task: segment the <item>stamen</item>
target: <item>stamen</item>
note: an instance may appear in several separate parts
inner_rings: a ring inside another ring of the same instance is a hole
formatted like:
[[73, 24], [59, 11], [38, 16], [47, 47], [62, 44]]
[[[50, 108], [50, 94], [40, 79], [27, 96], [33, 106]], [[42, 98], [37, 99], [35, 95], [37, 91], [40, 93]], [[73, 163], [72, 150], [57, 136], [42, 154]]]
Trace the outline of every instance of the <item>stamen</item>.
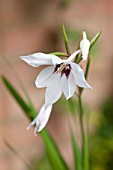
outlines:
[[60, 73], [61, 75], [61, 73], [66, 66], [66, 64], [64, 63], [57, 69], [56, 73]]
[[70, 64], [64, 63], [60, 63], [62, 64], [57, 64], [55, 68], [54, 73], [57, 73], [61, 75], [61, 77], [64, 73], [68, 79], [69, 73], [70, 75], [71, 68]]

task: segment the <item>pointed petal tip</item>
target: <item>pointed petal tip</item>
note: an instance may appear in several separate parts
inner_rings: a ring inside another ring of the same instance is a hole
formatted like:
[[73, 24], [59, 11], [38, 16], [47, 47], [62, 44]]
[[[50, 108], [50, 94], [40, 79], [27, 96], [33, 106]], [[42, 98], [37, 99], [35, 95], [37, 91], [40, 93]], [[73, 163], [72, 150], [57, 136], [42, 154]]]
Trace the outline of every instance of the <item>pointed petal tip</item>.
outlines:
[[31, 124], [29, 124], [26, 128], [26, 130], [28, 130], [34, 125], [32, 121]]
[[23, 60], [22, 57], [23, 56], [19, 56], [20, 59]]
[[29, 130], [31, 126], [32, 125], [30, 125], [26, 127], [26, 130]]
[[34, 131], [34, 136], [37, 137], [37, 132], [35, 133]]
[[36, 77], [35, 84], [36, 88], [41, 88], [43, 87], [39, 85], [41, 84], [37, 81], [37, 79]]
[[35, 85], [38, 89], [38, 84], [36, 79], [35, 81]]
[[86, 34], [86, 31], [82, 31], [82, 34]]
[[36, 78], [35, 83], [36, 88], [43, 88], [41, 87], [40, 86], [40, 82], [39, 84]]
[[44, 129], [38, 129], [37, 131], [38, 133], [42, 131]]
[[27, 56], [19, 56], [20, 59], [28, 63], [29, 65], [28, 61], [29, 57]]
[[90, 89], [93, 90], [93, 89], [90, 85]]
[[35, 127], [34, 131], [34, 135], [36, 138], [37, 134], [37, 127]]
[[19, 58], [23, 60], [25, 57], [26, 56], [19, 56]]
[[82, 32], [83, 36], [83, 39], [87, 39], [86, 32], [84, 31]]
[[88, 83], [88, 88], [92, 90], [93, 89]]
[[37, 133], [41, 132], [43, 129], [44, 128], [40, 128], [40, 125], [39, 127], [35, 127], [34, 131], [34, 135], [37, 136]]

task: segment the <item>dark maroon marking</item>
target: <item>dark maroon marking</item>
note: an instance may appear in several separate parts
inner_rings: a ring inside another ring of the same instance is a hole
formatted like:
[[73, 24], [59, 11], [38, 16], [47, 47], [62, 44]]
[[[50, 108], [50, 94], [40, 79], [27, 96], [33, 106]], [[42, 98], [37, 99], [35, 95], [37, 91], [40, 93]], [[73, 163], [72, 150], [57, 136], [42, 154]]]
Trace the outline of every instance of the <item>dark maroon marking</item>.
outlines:
[[[69, 64], [68, 63], [64, 69], [63, 69], [61, 73], [61, 78], [63, 75], [64, 74], [65, 74], [67, 78], [68, 78], [71, 71], [71, 65]], [[53, 73], [57, 72], [58, 69], [63, 63], [59, 64], [57, 64], [55, 68]], [[68, 67], [70, 68], [65, 68]]]
[[61, 75], [62, 77], [64, 73], [68, 79], [71, 69], [68, 69], [64, 68], [61, 73]]
[[55, 68], [53, 73], [55, 73], [62, 64], [61, 62], [61, 64], [57, 64]]

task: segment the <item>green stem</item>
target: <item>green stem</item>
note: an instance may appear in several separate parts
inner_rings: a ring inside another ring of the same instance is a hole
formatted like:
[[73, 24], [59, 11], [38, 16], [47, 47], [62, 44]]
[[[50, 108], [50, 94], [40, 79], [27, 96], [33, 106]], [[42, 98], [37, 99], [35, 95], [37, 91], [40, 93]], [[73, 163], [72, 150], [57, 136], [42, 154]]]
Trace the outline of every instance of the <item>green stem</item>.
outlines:
[[81, 96], [80, 89], [79, 92], [79, 99], [78, 97], [79, 101], [79, 114], [80, 126], [81, 130], [82, 142], [82, 166], [83, 170], [88, 170], [89, 168], [89, 156], [88, 141], [88, 137], [87, 132], [85, 132], [83, 125], [83, 109]]
[[81, 94], [79, 92], [79, 99], [78, 97], [79, 101], [79, 118], [81, 131], [82, 141], [82, 153], [83, 155], [83, 151], [84, 139], [84, 133], [83, 120], [83, 109], [82, 105]]
[[85, 74], [86, 81], [88, 76], [90, 65], [90, 59], [91, 61], [90, 56], [87, 62]]
[[85, 144], [84, 148], [85, 146], [84, 151], [85, 151], [84, 154], [84, 165], [85, 169], [84, 167], [85, 170], [89, 170], [89, 123], [87, 119], [86, 121], [86, 127], [85, 140]]

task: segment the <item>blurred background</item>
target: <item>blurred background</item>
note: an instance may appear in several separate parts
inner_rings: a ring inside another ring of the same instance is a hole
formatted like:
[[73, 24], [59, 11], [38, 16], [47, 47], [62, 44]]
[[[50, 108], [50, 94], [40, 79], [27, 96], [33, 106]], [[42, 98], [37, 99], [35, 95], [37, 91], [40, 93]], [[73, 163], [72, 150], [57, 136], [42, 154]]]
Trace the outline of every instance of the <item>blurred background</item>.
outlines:
[[[91, 166], [93, 170], [113, 170], [113, 75], [112, 77], [113, 69], [113, 0], [42, 0], [0, 0], [0, 75], [5, 75], [19, 91], [23, 97], [23, 93], [21, 91], [17, 79], [17, 74], [20, 80], [21, 79], [30, 95], [35, 107], [39, 110], [44, 101], [44, 90], [36, 89], [34, 82], [37, 75], [42, 68], [32, 68], [20, 60], [19, 56], [37, 52], [43, 52], [47, 53], [55, 51], [60, 51], [65, 52], [61, 28], [63, 23], [66, 27], [69, 40], [72, 52], [76, 50], [78, 40], [82, 31], [86, 30], [89, 40], [98, 32], [102, 30], [102, 34], [91, 53], [92, 59], [91, 67], [88, 82], [93, 88], [93, 90], [85, 90], [83, 96], [86, 105], [91, 112], [91, 122], [93, 125], [91, 132], [90, 149], [91, 161], [90, 159]], [[23, 159], [34, 167], [34, 170], [36, 164], [38, 170], [44, 169], [42, 165], [45, 163], [46, 169], [49, 168], [45, 157], [43, 143], [39, 135], [34, 138], [33, 129], [26, 131], [26, 127], [29, 123], [29, 121], [15, 101], [5, 88], [0, 80], [0, 169], [3, 170], [26, 170], [27, 168], [25, 163], [19, 158], [18, 153], [16, 155], [9, 150], [4, 141], [8, 141], [13, 146], [14, 146]], [[73, 166], [72, 153], [69, 139], [69, 135], [66, 118], [61, 106], [55, 105], [53, 111], [53, 113], [47, 127], [55, 139], [65, 159], [68, 163], [71, 169]], [[37, 163], [37, 159], [40, 161]]]

